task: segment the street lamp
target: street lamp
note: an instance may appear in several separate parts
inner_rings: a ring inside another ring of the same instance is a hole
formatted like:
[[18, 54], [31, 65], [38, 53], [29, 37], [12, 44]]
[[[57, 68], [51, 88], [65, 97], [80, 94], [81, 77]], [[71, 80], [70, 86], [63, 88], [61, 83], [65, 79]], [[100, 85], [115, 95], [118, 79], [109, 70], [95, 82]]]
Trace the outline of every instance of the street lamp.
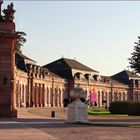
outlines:
[[8, 77], [5, 75], [3, 79], [3, 84], [6, 85], [8, 81]]

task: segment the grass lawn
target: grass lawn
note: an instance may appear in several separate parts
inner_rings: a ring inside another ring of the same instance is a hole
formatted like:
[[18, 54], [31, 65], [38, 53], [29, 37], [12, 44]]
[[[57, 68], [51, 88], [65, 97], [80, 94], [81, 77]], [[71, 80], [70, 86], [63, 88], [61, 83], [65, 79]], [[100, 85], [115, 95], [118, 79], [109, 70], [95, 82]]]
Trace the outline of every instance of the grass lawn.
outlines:
[[107, 109], [103, 108], [95, 108], [97, 109], [88, 108], [88, 113], [89, 115], [102, 116], [129, 116], [126, 114], [111, 114]]

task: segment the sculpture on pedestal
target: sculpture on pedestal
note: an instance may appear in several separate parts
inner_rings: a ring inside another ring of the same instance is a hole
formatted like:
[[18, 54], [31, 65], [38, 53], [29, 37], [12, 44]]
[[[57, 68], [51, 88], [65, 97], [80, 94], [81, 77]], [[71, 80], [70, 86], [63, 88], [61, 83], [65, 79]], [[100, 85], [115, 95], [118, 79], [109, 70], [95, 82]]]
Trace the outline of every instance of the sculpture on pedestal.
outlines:
[[14, 6], [12, 2], [11, 4], [7, 6], [7, 9], [4, 9], [3, 12], [5, 14], [4, 17], [3, 17], [5, 22], [13, 22], [15, 10], [14, 11], [13, 7]]
[[80, 86], [76, 86], [78, 87], [75, 87], [73, 91], [73, 95], [75, 99], [75, 101], [74, 101], [70, 104], [68, 106], [68, 117], [67, 122], [70, 123], [86, 123], [88, 122], [87, 115], [87, 108], [88, 108], [87, 104], [86, 104], [82, 102], [81, 102], [80, 98], [80, 94], [82, 94], [83, 90], [84, 89], [80, 88]]

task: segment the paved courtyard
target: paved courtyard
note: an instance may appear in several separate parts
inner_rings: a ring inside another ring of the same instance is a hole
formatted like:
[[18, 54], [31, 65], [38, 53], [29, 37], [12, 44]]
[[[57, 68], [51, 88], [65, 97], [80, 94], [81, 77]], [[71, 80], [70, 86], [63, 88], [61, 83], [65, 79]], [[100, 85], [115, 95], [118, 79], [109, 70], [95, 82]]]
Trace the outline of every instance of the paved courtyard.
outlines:
[[[84, 124], [86, 125], [78, 124], [69, 124], [65, 123], [67, 116], [67, 111], [64, 112], [63, 108], [37, 108], [33, 109], [30, 108], [26, 109], [19, 109], [18, 112], [18, 119], [0, 119], [0, 140], [79, 140], [93, 140], [91, 139], [98, 140], [139, 140], [140, 136], [140, 118], [139, 116], [135, 117], [130, 116], [128, 117], [104, 117], [92, 116], [88, 116], [88, 118], [91, 123], [90, 125]], [[51, 111], [55, 111], [55, 118], [51, 118]]]

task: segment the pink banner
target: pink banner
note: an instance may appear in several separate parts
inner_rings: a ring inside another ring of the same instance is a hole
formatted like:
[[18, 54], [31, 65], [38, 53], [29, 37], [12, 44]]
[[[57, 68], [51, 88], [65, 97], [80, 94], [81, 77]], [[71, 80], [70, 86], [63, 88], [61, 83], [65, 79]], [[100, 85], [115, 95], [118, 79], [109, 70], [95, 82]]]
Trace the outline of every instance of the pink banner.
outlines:
[[97, 94], [95, 92], [91, 92], [93, 93], [90, 93], [90, 99], [89, 97], [90, 102], [97, 102]]

